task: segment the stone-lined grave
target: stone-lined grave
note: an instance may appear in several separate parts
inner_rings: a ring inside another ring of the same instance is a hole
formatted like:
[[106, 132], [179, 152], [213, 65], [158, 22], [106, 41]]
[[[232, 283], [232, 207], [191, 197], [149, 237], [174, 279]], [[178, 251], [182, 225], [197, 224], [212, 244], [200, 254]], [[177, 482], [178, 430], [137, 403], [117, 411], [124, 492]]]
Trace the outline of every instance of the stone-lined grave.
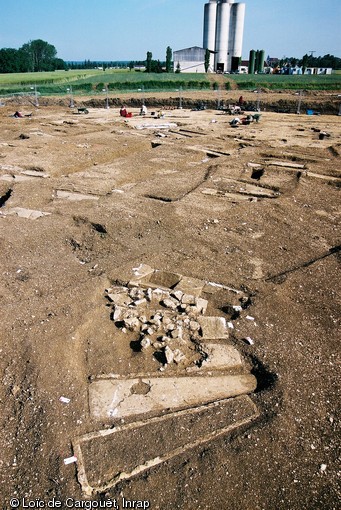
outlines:
[[[123, 375], [118, 373], [94, 374], [89, 385], [89, 404], [90, 414], [93, 419], [109, 423], [113, 428], [85, 435], [74, 441], [74, 452], [78, 459], [78, 474], [84, 493], [88, 495], [105, 490], [121, 480], [132, 476], [214, 438], [249, 423], [258, 416], [258, 411], [248, 395], [256, 389], [257, 381], [238, 351], [229, 340], [229, 330], [233, 325], [226, 316], [229, 311], [231, 320], [238, 315], [248, 297], [244, 292], [217, 284], [155, 269], [143, 264], [133, 269], [131, 279], [124, 285], [117, 285], [105, 290], [114, 330], [136, 352], [157, 362], [153, 371]], [[224, 291], [228, 297], [234, 294], [234, 303], [225, 302], [223, 314], [218, 308], [213, 296]]]

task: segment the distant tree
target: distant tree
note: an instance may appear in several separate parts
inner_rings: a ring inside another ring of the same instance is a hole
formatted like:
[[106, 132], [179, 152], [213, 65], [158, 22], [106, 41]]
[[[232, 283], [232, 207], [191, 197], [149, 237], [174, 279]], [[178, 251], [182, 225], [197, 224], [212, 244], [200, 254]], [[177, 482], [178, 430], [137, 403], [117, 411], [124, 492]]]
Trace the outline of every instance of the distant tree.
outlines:
[[18, 49], [8, 48], [4, 48], [0, 50], [0, 73], [13, 73], [22, 71], [21, 65], [21, 61]]
[[129, 62], [128, 66], [130, 70], [130, 71], [134, 68], [134, 64], [135, 65], [133, 61], [132, 61], [130, 62]]
[[152, 52], [147, 51], [146, 66], [146, 72], [148, 73], [152, 72]]
[[178, 61], [176, 68], [176, 72], [175, 70], [176, 73], [180, 73], [181, 71], [180, 61], [179, 63]]
[[172, 50], [169, 45], [166, 50], [166, 72], [169, 73], [172, 71]]
[[23, 45], [21, 49], [26, 55], [29, 62], [31, 66], [31, 71], [35, 72], [44, 71], [48, 71], [53, 70], [57, 52], [55, 47], [47, 42], [40, 39], [37, 39]]
[[67, 66], [64, 60], [59, 58], [55, 58], [53, 63], [54, 69], [55, 70], [67, 70]]
[[56, 48], [43, 40], [37, 40], [24, 44], [19, 50], [10, 48], [0, 49], [0, 73], [21, 72], [44, 71], [52, 71], [58, 69], [66, 69], [66, 64], [62, 59], [56, 58]]
[[163, 71], [162, 65], [160, 61], [161, 60], [156, 60], [158, 61], [153, 61], [152, 70], [154, 72], [158, 73], [162, 73]]
[[309, 61], [309, 57], [308, 54], [305, 54], [302, 58], [301, 64], [302, 66], [302, 74], [305, 74], [306, 70], [308, 66]]
[[209, 69], [210, 61], [210, 54], [211, 56], [209, 49], [206, 49], [205, 52], [205, 58], [204, 62], [205, 72], [207, 73]]

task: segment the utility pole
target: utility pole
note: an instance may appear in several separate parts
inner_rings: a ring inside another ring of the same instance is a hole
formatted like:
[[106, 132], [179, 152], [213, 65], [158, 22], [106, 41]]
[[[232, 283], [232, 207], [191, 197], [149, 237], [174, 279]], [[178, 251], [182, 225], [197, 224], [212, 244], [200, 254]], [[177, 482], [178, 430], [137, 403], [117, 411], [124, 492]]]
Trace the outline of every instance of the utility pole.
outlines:
[[302, 99], [302, 95], [303, 91], [301, 90], [300, 89], [299, 96], [297, 110], [297, 112], [295, 113], [300, 114]]

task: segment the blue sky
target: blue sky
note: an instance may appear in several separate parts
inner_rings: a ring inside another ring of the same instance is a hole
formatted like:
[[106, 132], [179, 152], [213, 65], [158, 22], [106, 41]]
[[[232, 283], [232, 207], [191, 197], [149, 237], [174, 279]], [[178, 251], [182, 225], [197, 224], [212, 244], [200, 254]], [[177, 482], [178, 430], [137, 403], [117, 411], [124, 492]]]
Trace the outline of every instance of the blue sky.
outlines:
[[[153, 52], [153, 58], [164, 60], [167, 45], [175, 50], [202, 44], [203, 10], [205, 0], [0, 0], [0, 48], [18, 48], [30, 40], [43, 39], [56, 47], [59, 57], [65, 60], [145, 60], [147, 51]], [[246, 12], [243, 51], [243, 57], [247, 59], [250, 49], [264, 49], [266, 54], [274, 57], [293, 56], [300, 57], [305, 53], [316, 52], [315, 56], [329, 53], [341, 57], [341, 0], [245, 0]]]

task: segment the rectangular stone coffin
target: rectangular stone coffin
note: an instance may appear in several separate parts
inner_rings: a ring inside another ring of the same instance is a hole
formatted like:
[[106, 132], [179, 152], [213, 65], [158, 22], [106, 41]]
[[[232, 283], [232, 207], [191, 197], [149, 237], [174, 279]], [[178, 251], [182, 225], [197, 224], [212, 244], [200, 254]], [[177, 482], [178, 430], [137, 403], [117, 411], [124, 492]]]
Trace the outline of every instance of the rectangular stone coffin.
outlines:
[[74, 453], [78, 460], [78, 478], [84, 494], [90, 496], [97, 492], [103, 492], [122, 480], [129, 478], [185, 452], [190, 449], [199, 446], [250, 423], [259, 415], [257, 408], [248, 396], [244, 395], [232, 399], [228, 399], [187, 410], [172, 413], [145, 421], [140, 421], [121, 426], [92, 433], [83, 436], [73, 441]]
[[174, 410], [192, 407], [252, 392], [256, 387], [256, 378], [250, 374], [242, 374], [238, 375], [199, 376], [185, 377], [152, 377], [96, 380], [89, 385], [89, 398], [90, 412], [92, 417], [99, 420], [114, 418], [114, 419], [147, 414], [159, 414], [166, 410]]

